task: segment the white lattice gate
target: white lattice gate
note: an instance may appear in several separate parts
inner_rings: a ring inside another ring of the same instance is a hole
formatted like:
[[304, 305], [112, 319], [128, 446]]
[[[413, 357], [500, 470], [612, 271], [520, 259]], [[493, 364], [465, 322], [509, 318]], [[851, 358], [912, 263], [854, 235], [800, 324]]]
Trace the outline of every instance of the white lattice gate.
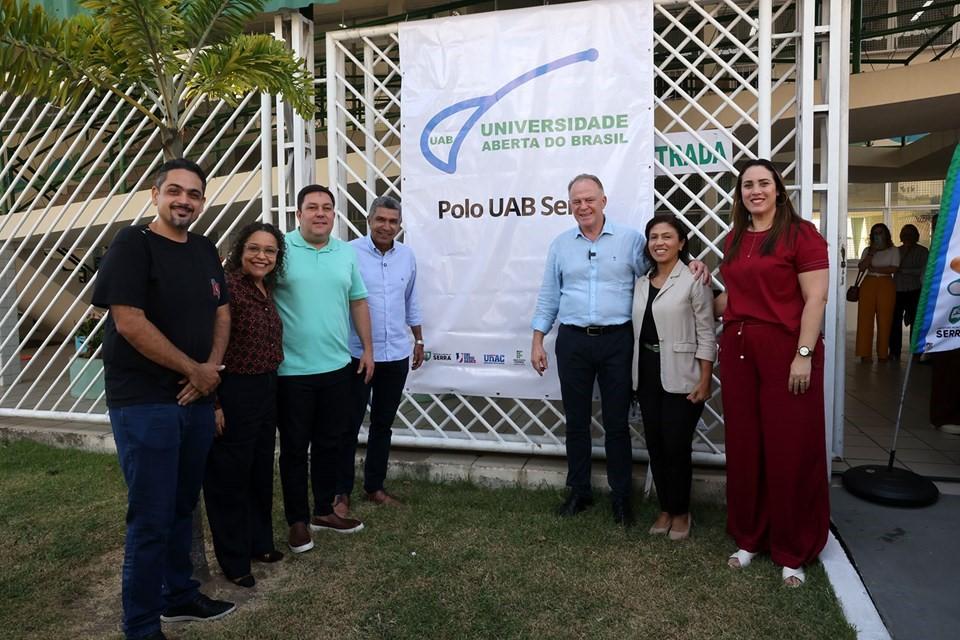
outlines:
[[[106, 422], [99, 361], [95, 357], [99, 347], [76, 349], [76, 337], [95, 335], [103, 321], [92, 320], [89, 299], [99, 257], [118, 229], [150, 214], [146, 177], [161, 161], [155, 132], [142, 117], [118, 99], [91, 94], [76, 115], [7, 94], [0, 94], [0, 357], [0, 416]], [[843, 347], [842, 254], [846, 201], [846, 104], [849, 4], [840, 0], [660, 2], [655, 3], [656, 144], [673, 147], [665, 135], [682, 131], [698, 139], [708, 129], [726, 129], [736, 141], [727, 169], [746, 157], [771, 156], [784, 166], [784, 177], [803, 217], [817, 219], [831, 246], [831, 298], [827, 311], [827, 424], [833, 453], [842, 448]], [[296, 188], [308, 180], [327, 181], [338, 197], [338, 233], [349, 238], [365, 231], [365, 210], [376, 195], [400, 196], [399, 116], [401, 83], [396, 25], [331, 33], [326, 35], [327, 175], [313, 156], [312, 122], [300, 120], [272, 98], [250, 96], [234, 109], [222, 103], [200, 107], [192, 119], [187, 155], [210, 169], [206, 211], [193, 227], [223, 244], [233, 229], [256, 216], [290, 226]], [[404, 445], [482, 451], [563, 454], [563, 414], [558, 402], [449, 394], [405, 397], [394, 442]], [[665, 174], [656, 179], [656, 210], [676, 213], [690, 225], [693, 251], [715, 269], [727, 223], [734, 179], [729, 171], [673, 175], [657, 160]], [[713, 394], [697, 437], [695, 459], [720, 465], [723, 461], [723, 424], [718, 392]], [[312, 56], [312, 25], [294, 13], [277, 20], [277, 33], [303, 55]], [[596, 453], [601, 455], [602, 424], [595, 419]], [[643, 457], [642, 436], [635, 429], [636, 456]]]
[[[803, 217], [817, 220], [831, 247], [831, 291], [841, 289], [846, 180], [846, 103], [849, 6], [841, 0], [678, 2], [658, 0], [655, 4], [656, 143], [678, 151], [665, 135], [683, 131], [704, 143], [701, 132], [722, 128], [732, 135], [735, 146], [723, 172], [674, 175], [657, 159], [656, 210], [675, 213], [689, 224], [694, 253], [716, 270], [735, 186], [734, 165], [749, 157], [772, 157], [784, 166], [782, 174]], [[402, 200], [399, 140], [401, 83], [397, 26], [391, 25], [326, 34], [328, 158], [328, 183], [336, 194], [341, 235], [347, 239], [365, 233], [365, 211], [377, 195], [392, 195]], [[393, 441], [398, 444], [481, 451], [563, 454], [563, 411], [558, 402], [454, 394], [406, 395]], [[826, 340], [828, 443], [835, 452], [842, 446], [841, 429], [834, 435], [830, 426], [842, 424], [843, 365], [842, 308], [833, 294], [827, 311]], [[723, 464], [723, 423], [717, 382], [698, 432], [694, 456], [699, 462]], [[602, 423], [594, 415], [595, 453], [602, 456]], [[644, 457], [641, 431], [634, 429], [635, 457]], [[429, 317], [424, 330], [429, 339]]]

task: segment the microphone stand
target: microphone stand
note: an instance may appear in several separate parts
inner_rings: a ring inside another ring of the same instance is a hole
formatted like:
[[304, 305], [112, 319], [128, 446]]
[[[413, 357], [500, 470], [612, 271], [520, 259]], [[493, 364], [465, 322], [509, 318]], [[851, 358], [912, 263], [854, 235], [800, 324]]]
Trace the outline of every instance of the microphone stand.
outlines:
[[889, 506], [906, 507], [921, 507], [931, 505], [937, 501], [940, 494], [935, 484], [927, 478], [908, 470], [894, 467], [897, 441], [901, 424], [903, 406], [913, 360], [912, 352], [908, 361], [901, 392], [892, 444], [887, 465], [862, 465], [848, 469], [842, 476], [842, 483], [845, 489], [854, 495], [865, 500]]

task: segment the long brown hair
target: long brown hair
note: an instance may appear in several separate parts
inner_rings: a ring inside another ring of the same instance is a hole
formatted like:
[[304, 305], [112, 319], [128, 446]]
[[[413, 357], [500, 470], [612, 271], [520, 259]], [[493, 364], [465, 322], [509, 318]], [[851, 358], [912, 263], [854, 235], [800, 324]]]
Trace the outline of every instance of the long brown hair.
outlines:
[[759, 158], [746, 161], [741, 165], [737, 181], [731, 213], [733, 224], [733, 238], [729, 249], [724, 256], [723, 262], [731, 262], [739, 251], [743, 235], [751, 223], [751, 217], [742, 200], [742, 181], [744, 172], [753, 166], [761, 166], [772, 173], [776, 188], [776, 207], [773, 221], [770, 231], [761, 246], [761, 255], [771, 254], [782, 236], [792, 237], [797, 225], [804, 221], [796, 212], [788, 196], [783, 182], [778, 172], [769, 160]]

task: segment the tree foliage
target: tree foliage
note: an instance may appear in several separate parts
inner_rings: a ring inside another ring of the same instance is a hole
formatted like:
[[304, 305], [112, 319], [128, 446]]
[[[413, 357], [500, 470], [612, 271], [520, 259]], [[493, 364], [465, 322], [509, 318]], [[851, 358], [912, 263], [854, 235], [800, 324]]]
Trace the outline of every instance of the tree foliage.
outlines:
[[0, 88], [14, 94], [45, 100], [67, 109], [76, 109], [91, 89], [112, 92], [130, 104], [162, 130], [165, 151], [169, 157], [182, 147], [186, 119], [200, 100], [222, 99], [233, 105], [248, 92], [279, 94], [302, 116], [312, 120], [314, 109], [312, 75], [284, 44], [269, 35], [242, 33], [246, 24], [263, 9], [263, 0], [84, 0], [79, 4], [90, 12], [65, 19], [55, 18], [27, 0], [0, 0]]

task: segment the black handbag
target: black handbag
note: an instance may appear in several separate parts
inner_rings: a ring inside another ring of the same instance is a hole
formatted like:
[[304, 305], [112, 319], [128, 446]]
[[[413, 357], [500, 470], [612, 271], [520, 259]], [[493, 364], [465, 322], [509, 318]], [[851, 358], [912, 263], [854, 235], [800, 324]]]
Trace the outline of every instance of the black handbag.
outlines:
[[846, 292], [846, 299], [850, 302], [859, 302], [860, 284], [863, 278], [866, 274], [866, 271], [860, 271], [858, 274], [854, 284], [849, 286]]

